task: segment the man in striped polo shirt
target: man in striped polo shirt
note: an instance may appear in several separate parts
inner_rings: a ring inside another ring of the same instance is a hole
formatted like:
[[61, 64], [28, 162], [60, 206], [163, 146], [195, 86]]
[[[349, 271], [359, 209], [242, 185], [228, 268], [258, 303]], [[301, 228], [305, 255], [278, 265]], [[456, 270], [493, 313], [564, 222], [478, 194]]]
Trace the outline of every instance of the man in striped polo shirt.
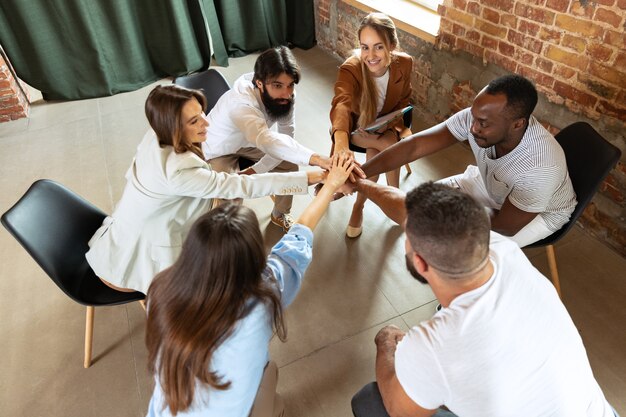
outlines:
[[509, 237], [522, 247], [547, 237], [562, 227], [568, 220], [576, 205], [576, 198], [567, 169], [565, 157], [562, 149], [553, 136], [531, 115], [537, 103], [537, 91], [530, 81], [518, 75], [507, 75], [491, 81], [476, 97], [471, 107], [458, 112], [447, 120], [433, 127], [405, 138], [365, 163], [362, 167], [368, 177], [392, 170], [405, 164], [448, 147], [460, 141], [468, 141], [476, 160], [476, 166], [470, 164], [464, 173], [440, 181], [446, 184], [458, 188], [472, 196], [482, 204], [491, 209], [491, 229]]

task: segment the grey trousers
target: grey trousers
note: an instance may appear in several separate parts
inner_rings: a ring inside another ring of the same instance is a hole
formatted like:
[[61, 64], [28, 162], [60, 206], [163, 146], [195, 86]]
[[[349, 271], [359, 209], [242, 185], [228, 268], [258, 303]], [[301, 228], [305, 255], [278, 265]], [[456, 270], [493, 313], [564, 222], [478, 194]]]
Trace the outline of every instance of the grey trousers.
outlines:
[[[241, 148], [235, 153], [215, 158], [208, 161], [214, 171], [219, 172], [235, 173], [239, 170], [238, 161], [240, 157], [246, 158], [256, 162], [264, 156], [265, 154], [257, 148], [249, 147], [251, 148]], [[284, 214], [290, 213], [293, 199], [293, 195], [285, 195], [283, 196], [275, 196], [274, 201], [274, 207], [279, 213]], [[279, 173], [290, 172], [298, 172], [298, 166], [288, 161], [282, 161], [279, 165], [270, 171]]]
[[[390, 417], [384, 406], [382, 398], [376, 382], [372, 382], [364, 386], [358, 393], [354, 395], [351, 402], [353, 415], [356, 417]], [[432, 417], [458, 417], [450, 411], [440, 409]]]

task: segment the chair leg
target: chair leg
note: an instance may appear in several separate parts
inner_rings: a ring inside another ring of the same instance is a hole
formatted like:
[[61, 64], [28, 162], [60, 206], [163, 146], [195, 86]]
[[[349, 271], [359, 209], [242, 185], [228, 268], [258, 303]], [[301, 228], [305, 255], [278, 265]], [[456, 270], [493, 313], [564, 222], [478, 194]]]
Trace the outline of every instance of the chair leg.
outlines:
[[93, 306], [87, 306], [86, 315], [85, 339], [84, 354], [84, 368], [90, 367], [92, 350], [93, 332], [94, 315], [95, 309]]
[[410, 164], [405, 164], [405, 167], [407, 171], [407, 175], [408, 175], [412, 174], [412, 170], [411, 169]]
[[551, 275], [552, 282], [555, 287], [560, 298], [561, 298], [561, 291], [559, 278], [557, 266], [554, 249], [554, 245], [546, 245], [546, 252]]

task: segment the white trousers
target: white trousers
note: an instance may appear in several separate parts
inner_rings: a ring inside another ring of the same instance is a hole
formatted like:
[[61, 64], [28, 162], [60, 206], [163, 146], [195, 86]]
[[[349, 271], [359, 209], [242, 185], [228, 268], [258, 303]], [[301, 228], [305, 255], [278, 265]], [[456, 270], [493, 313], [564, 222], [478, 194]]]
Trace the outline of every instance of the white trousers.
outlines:
[[[490, 197], [487, 191], [479, 170], [477, 166], [469, 165], [464, 173], [452, 176], [438, 181], [438, 182], [460, 190], [470, 195], [482, 205], [488, 208], [498, 210], [502, 207]], [[534, 219], [513, 236], [508, 237], [517, 243], [519, 247], [523, 247], [542, 239], [554, 233], [548, 226], [541, 215], [537, 215]]]

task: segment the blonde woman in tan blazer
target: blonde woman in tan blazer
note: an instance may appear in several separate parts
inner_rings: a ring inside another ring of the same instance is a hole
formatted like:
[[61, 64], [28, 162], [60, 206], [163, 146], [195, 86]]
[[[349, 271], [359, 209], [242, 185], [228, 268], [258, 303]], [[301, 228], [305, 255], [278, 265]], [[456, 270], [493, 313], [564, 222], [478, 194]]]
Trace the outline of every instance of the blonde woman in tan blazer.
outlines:
[[91, 239], [86, 257], [93, 270], [108, 285], [119, 290], [137, 290], [145, 293], [156, 274], [174, 263], [180, 252], [182, 243], [194, 221], [203, 214], [210, 210], [213, 198], [252, 198], [270, 195], [306, 194], [308, 185], [321, 181], [324, 176], [323, 171], [246, 175], [220, 173], [213, 171], [203, 158], [200, 145], [206, 138], [207, 123], [203, 111], [206, 105], [204, 96], [200, 91], [187, 89], [173, 85], [155, 87], [146, 100], [146, 115], [152, 129], [148, 131], [139, 145], [133, 161], [126, 175], [127, 185], [112, 215], [107, 217]]
[[[365, 152], [367, 160], [395, 143], [401, 138], [411, 134], [410, 130], [405, 127], [401, 119], [377, 134], [368, 134], [361, 129], [358, 133], [350, 134], [371, 123], [378, 117], [403, 108], [410, 104], [412, 91], [411, 86], [412, 57], [394, 50], [399, 45], [394, 22], [387, 16], [380, 13], [371, 13], [362, 20], [358, 33], [360, 48], [341, 65], [335, 86], [330, 116], [332, 127], [333, 152]], [[348, 237], [357, 237], [361, 234], [363, 210], [366, 198], [359, 194], [355, 203], [346, 232]], [[399, 169], [386, 173], [388, 185], [399, 187]], [[378, 176], [369, 179], [377, 181]]]

